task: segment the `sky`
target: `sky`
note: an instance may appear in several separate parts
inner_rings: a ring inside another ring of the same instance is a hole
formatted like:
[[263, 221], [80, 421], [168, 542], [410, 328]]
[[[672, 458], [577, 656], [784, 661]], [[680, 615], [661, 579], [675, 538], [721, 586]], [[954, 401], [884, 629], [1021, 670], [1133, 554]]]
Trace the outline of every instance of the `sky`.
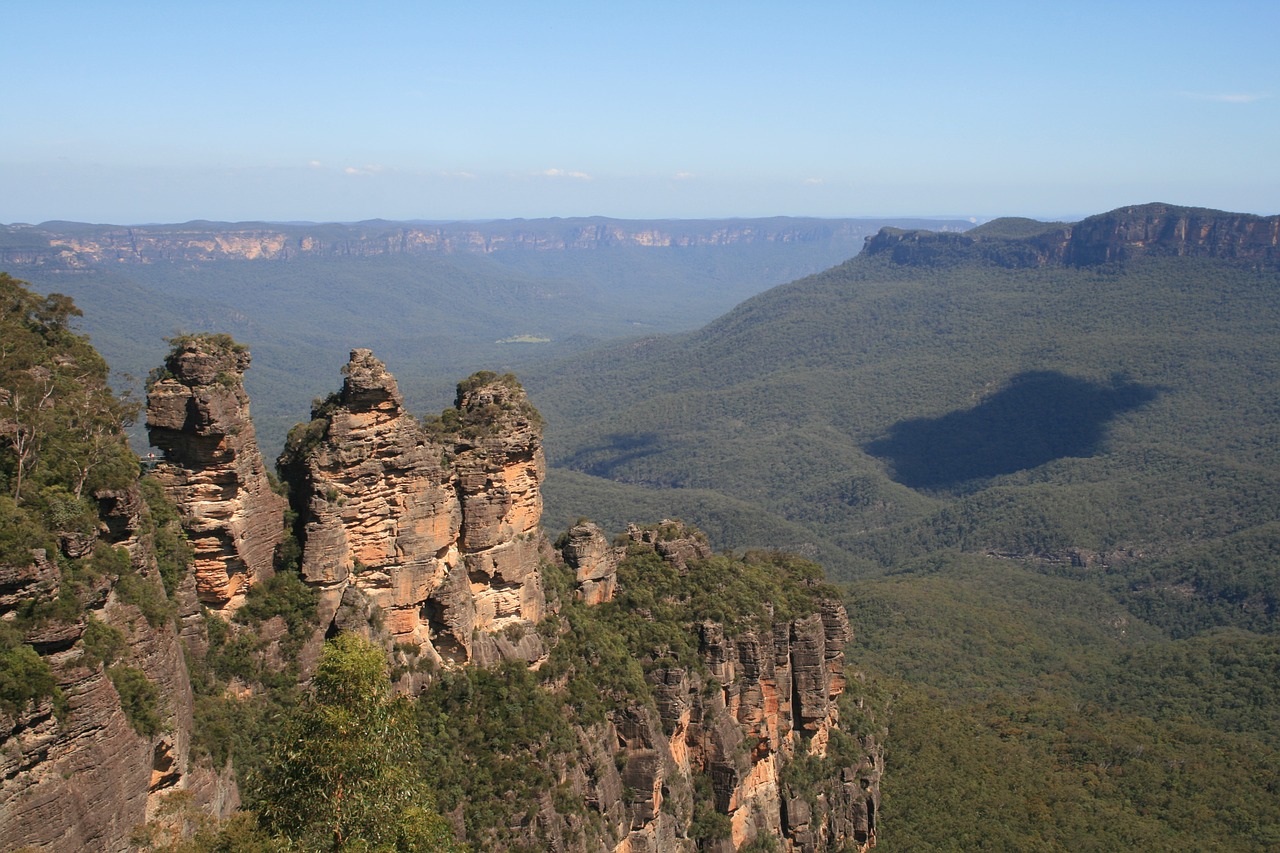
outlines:
[[717, 2], [484, 2], [233, 2], [40, 1], [7, 3], [3, 106], [0, 110], [0, 223], [64, 220], [99, 222], [443, 220], [598, 215], [626, 218], [699, 218], [741, 216], [1021, 216], [1071, 220], [1124, 205], [1158, 201], [1264, 214], [1280, 214], [1280, 3], [1124, 0], [1061, 2]]

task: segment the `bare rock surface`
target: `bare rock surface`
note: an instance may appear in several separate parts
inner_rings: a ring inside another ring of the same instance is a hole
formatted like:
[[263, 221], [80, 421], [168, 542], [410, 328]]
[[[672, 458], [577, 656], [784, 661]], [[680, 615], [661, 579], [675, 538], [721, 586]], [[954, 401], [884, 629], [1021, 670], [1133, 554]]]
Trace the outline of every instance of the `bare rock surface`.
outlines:
[[250, 417], [248, 397], [243, 388], [243, 375], [250, 363], [250, 354], [223, 336], [195, 336], [177, 345], [166, 361], [166, 376], [153, 384], [148, 392], [147, 425], [151, 443], [164, 453], [153, 473], [182, 512], [183, 525], [194, 552], [194, 570], [198, 600], [212, 609], [229, 614], [241, 605], [248, 586], [271, 575], [275, 549], [283, 537], [284, 499], [272, 491]]
[[542, 511], [541, 484], [546, 472], [539, 418], [514, 378], [479, 373], [460, 388], [456, 406], [444, 427], [431, 431], [406, 411], [394, 377], [369, 349], [352, 350], [341, 391], [315, 410], [311, 424], [294, 432], [281, 464], [290, 480], [301, 520], [303, 577], [322, 591], [322, 622], [333, 619], [348, 587], [357, 588], [378, 610], [389, 641], [414, 645], [429, 659], [447, 666], [483, 659], [535, 659], [544, 653], [540, 643], [525, 637], [544, 612], [538, 554], [545, 545], [539, 525]]

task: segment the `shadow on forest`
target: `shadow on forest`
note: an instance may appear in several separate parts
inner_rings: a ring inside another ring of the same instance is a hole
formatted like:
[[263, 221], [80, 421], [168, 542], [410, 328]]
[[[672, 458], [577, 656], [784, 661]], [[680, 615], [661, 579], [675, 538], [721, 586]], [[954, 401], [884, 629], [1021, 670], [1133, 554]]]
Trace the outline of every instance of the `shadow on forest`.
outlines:
[[604, 442], [598, 445], [582, 448], [559, 464], [594, 476], [610, 479], [622, 468], [630, 462], [656, 454], [660, 448], [659, 435], [653, 431], [632, 433], [613, 433], [604, 437]]
[[1121, 413], [1137, 408], [1156, 398], [1157, 388], [1115, 379], [1109, 384], [1093, 382], [1052, 371], [1036, 371], [1015, 375], [1004, 388], [972, 408], [937, 417], [901, 421], [890, 428], [888, 435], [864, 445], [865, 452], [888, 461], [895, 481], [913, 488], [948, 488], [970, 481], [1030, 469], [1062, 457], [1087, 457], [1097, 452], [1110, 420]]

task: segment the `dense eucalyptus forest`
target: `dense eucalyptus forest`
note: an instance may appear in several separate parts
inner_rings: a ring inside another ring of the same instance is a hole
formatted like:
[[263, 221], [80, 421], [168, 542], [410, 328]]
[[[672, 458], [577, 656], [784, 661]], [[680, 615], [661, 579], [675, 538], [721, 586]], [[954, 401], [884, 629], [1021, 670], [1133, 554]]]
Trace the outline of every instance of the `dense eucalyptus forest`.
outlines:
[[[830, 779], [867, 771], [871, 747], [885, 743], [877, 832], [856, 836], [881, 850], [1269, 850], [1280, 846], [1280, 260], [1258, 235], [1272, 219], [1151, 204], [1064, 224], [998, 219], [963, 235], [884, 229], [865, 251], [839, 265], [753, 296], [705, 327], [626, 339], [580, 355], [528, 361], [520, 378], [543, 419], [549, 468], [543, 524], [551, 532], [582, 524], [584, 511], [608, 532], [625, 531], [630, 521], [680, 517], [646, 532], [644, 542], [693, 538], [706, 553], [679, 569], [662, 545], [618, 539], [617, 598], [588, 608], [561, 561], [541, 566], [547, 602], [555, 609], [535, 628], [548, 647], [536, 670], [515, 662], [441, 672], [398, 645], [390, 657], [352, 638], [318, 648], [315, 592], [298, 575], [297, 543], [285, 537], [275, 575], [252, 589], [230, 621], [208, 612], [176, 623], [189, 553], [173, 506], [147, 477], [140, 482], [155, 559], [141, 568], [105, 541], [92, 544], [102, 511], [98, 497], [124, 489], [138, 474], [122, 430], [135, 410], [108, 390], [106, 365], [75, 330], [79, 309], [67, 297], [39, 296], [6, 276], [1, 500], [5, 567], [21, 567], [41, 548], [53, 561], [36, 569], [60, 578], [53, 598], [27, 595], [21, 571], [5, 582], [0, 708], [12, 719], [46, 708], [50, 721], [81, 707], [49, 666], [59, 646], [52, 625], [78, 624], [77, 673], [93, 671], [112, 684], [137, 737], [161, 737], [169, 712], [139, 640], [144, 625], [201, 637], [203, 653], [189, 657], [193, 761], [214, 772], [233, 765], [245, 809], [224, 823], [192, 800], [178, 800], [134, 837], [152, 849], [550, 849], [552, 836], [588, 846], [608, 836], [614, 815], [585, 802], [568, 782], [577, 763], [599, 758], [585, 747], [620, 705], [663, 713], [674, 672], [712, 700], [721, 686], [706, 656], [709, 624], [746, 638], [822, 611], [824, 597], [843, 597], [854, 637], [844, 651], [851, 678], [839, 701], [843, 726], [822, 755], [788, 763], [779, 784], [813, 809], [836, 798]], [[716, 802], [723, 779], [707, 769], [670, 797], [689, 849], [802, 849], [739, 829]], [[635, 780], [635, 750], [607, 759], [614, 779]], [[302, 287], [322, 266], [288, 266], [282, 287]], [[432, 684], [414, 703], [389, 686], [421, 677]], [[458, 429], [457, 415], [425, 419], [426, 429]], [[384, 732], [376, 741], [335, 734], [351, 728]], [[278, 317], [282, 341], [307, 332]]]
[[[602, 523], [660, 503], [701, 526], [719, 546], [750, 547], [763, 539], [814, 556], [847, 588], [859, 661], [890, 705], [883, 849], [1183, 849], [1263, 850], [1275, 846], [1280, 769], [1274, 704], [1280, 684], [1277, 608], [1280, 498], [1280, 273], [1274, 259], [1193, 257], [1155, 250], [1101, 263], [1045, 261], [1046, 246], [1062, 224], [997, 220], [964, 236], [901, 234], [838, 267], [757, 296], [697, 332], [622, 346], [527, 377], [549, 419], [566, 425], [552, 442], [551, 516], [567, 495], [590, 494]], [[1125, 210], [1154, 231], [1169, 208]]]

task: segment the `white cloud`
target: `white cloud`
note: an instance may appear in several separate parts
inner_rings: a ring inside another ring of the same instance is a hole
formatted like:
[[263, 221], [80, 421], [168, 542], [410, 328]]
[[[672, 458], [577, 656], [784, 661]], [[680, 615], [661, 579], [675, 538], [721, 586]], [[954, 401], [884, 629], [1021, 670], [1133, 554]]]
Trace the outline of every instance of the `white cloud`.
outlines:
[[383, 167], [379, 165], [367, 165], [360, 167], [348, 166], [343, 169], [345, 174], [355, 176], [371, 176], [379, 172], [383, 171]]
[[556, 168], [550, 168], [544, 170], [540, 173], [542, 176], [556, 178], [570, 178], [580, 180], [592, 180], [589, 174], [579, 171], [572, 171]]
[[314, 160], [309, 161], [308, 166], [312, 168], [321, 168], [323, 164], [318, 160]]
[[689, 180], [694, 178], [697, 176], [694, 173], [686, 171], [682, 171], [675, 173], [674, 178], [677, 180]]
[[803, 180], [803, 184], [810, 186], [814, 186], [821, 185], [825, 183], [825, 179], [821, 178], [814, 177], [810, 177]]

